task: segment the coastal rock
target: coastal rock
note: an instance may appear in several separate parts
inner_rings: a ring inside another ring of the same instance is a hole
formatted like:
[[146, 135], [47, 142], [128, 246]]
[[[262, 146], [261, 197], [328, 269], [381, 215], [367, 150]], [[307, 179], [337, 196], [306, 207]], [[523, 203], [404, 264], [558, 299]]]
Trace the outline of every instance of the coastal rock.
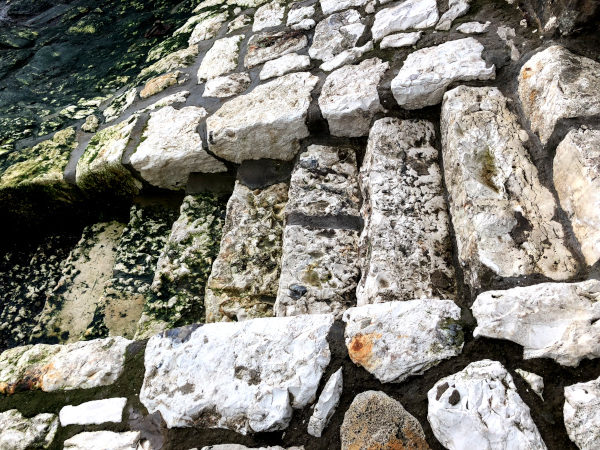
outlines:
[[315, 14], [315, 6], [313, 5], [308, 6], [304, 7], [295, 7], [292, 5], [288, 13], [287, 20], [287, 26], [298, 24], [307, 19], [311, 19]]
[[488, 21], [484, 23], [478, 22], [467, 22], [460, 25], [455, 29], [464, 34], [482, 34], [486, 32], [489, 28], [492, 23]]
[[234, 73], [227, 76], [220, 76], [207, 81], [205, 85], [205, 89], [203, 95], [205, 97], [226, 98], [238, 95], [247, 89], [251, 83], [251, 79], [248, 73], [244, 72], [242, 73]]
[[146, 68], [142, 70], [138, 76], [136, 81], [140, 83], [149, 79], [175, 70], [181, 68], [186, 67], [194, 63], [199, 53], [198, 45], [190, 45], [190, 47], [179, 50], [168, 55]]
[[444, 197], [441, 170], [437, 162], [439, 153], [433, 145], [435, 134], [433, 124], [426, 121], [414, 121], [385, 118], [376, 122], [371, 129], [367, 148], [360, 174], [360, 183], [363, 200], [361, 213], [365, 223], [360, 240], [360, 264], [362, 277], [357, 290], [357, 304], [361, 305], [398, 300], [412, 300], [418, 298], [454, 298], [456, 290], [455, 275], [452, 262], [452, 245], [450, 235], [450, 221]]
[[564, 422], [570, 439], [582, 450], [594, 450], [600, 440], [600, 429], [598, 425], [600, 422], [600, 378], [584, 383], [580, 383], [565, 387], [564, 394], [565, 398], [565, 402], [563, 410], [564, 414]]
[[239, 29], [243, 28], [248, 25], [252, 22], [252, 18], [248, 15], [244, 14], [237, 17], [230, 22], [229, 21], [228, 29], [228, 33], [230, 33]]
[[428, 393], [428, 420], [435, 436], [443, 446], [449, 449], [477, 449], [488, 450], [504, 448], [521, 448], [545, 450], [546, 446], [541, 437], [531, 417], [529, 408], [522, 400], [518, 394], [512, 377], [498, 361], [483, 360], [469, 364], [463, 371], [439, 380]]
[[440, 103], [447, 88], [451, 83], [458, 81], [485, 80], [493, 80], [495, 76], [495, 66], [487, 67], [481, 55], [485, 47], [472, 37], [451, 41], [435, 46], [422, 49], [409, 54], [397, 76], [392, 80], [391, 87], [394, 97], [400, 106], [405, 109], [418, 109]]
[[390, 449], [429, 450], [422, 427], [416, 418], [406, 411], [400, 403], [382, 392], [374, 391], [366, 391], [356, 396], [345, 415], [341, 430], [341, 450], [368, 449]]
[[577, 268], [575, 259], [565, 245], [563, 227], [555, 220], [556, 204], [550, 191], [540, 183], [537, 170], [531, 161], [523, 142], [527, 140], [527, 133], [519, 127], [517, 118], [506, 106], [507, 100], [497, 88], [460, 86], [446, 94], [442, 108], [441, 125], [445, 178], [449, 195], [450, 210], [456, 234], [459, 261], [463, 268], [466, 281], [473, 291], [479, 290], [492, 273], [497, 277], [515, 277], [532, 274], [540, 274], [555, 280], [565, 280], [575, 275]]
[[323, 14], [327, 15], [350, 8], [361, 7], [365, 5], [369, 0], [320, 0], [321, 7]]
[[203, 59], [198, 71], [198, 82], [199, 84], [207, 80], [209, 80], [235, 70], [238, 66], [238, 61], [240, 45], [245, 36], [243, 35], [238, 35], [217, 40], [206, 54]]
[[283, 31], [279, 32], [266, 32], [253, 35], [249, 40], [247, 53], [244, 59], [244, 66], [249, 69], [270, 60], [278, 58], [286, 54], [299, 51], [308, 45], [308, 38], [301, 31], [292, 31], [290, 32]]
[[278, 26], [282, 24], [285, 10], [285, 6], [277, 2], [271, 2], [258, 8], [255, 13], [252, 31], [255, 32], [260, 31], [264, 29]]
[[115, 98], [111, 103], [103, 112], [105, 118], [105, 122], [109, 123], [114, 121], [121, 116], [121, 114], [133, 104], [137, 98], [138, 93], [136, 88], [132, 88], [127, 91], [121, 95]]
[[85, 123], [81, 126], [81, 130], [85, 132], [94, 133], [96, 132], [99, 126], [99, 121], [96, 115], [91, 115], [86, 118], [86, 119]]
[[600, 295], [600, 283], [596, 280], [588, 280], [580, 283], [544, 283], [527, 287], [518, 287], [503, 291], [490, 291], [480, 294], [475, 301], [472, 308], [474, 316], [477, 320], [477, 326], [473, 333], [475, 337], [483, 336], [512, 341], [524, 346], [524, 359], [550, 357], [562, 365], [576, 367], [583, 358], [596, 358], [600, 356], [600, 323], [596, 321], [600, 316], [600, 305], [596, 302]]
[[292, 30], [309, 30], [315, 27], [316, 26], [316, 22], [312, 19], [304, 19], [298, 23], [291, 26]]
[[62, 390], [86, 389], [113, 384], [123, 371], [126, 350], [131, 341], [118, 337], [85, 341], [81, 341], [65, 345], [53, 345], [41, 344], [18, 347], [4, 351], [0, 356], [0, 393], [11, 395], [17, 390], [32, 390], [39, 389], [46, 392], [50, 392]]
[[157, 111], [152, 113], [142, 136], [142, 140], [130, 159], [131, 164], [144, 180], [153, 185], [161, 188], [174, 190], [185, 189], [190, 172], [212, 173], [228, 171], [224, 164], [208, 154], [202, 147], [202, 139], [197, 131], [198, 127], [208, 114], [202, 107], [189, 106], [178, 110], [169, 105]]
[[435, 28], [436, 30], [447, 31], [452, 27], [452, 22], [459, 17], [465, 15], [468, 11], [470, 7], [470, 0], [449, 0], [449, 9], [442, 16], [437, 24]]
[[181, 72], [177, 71], [175, 72], [166, 74], [152, 79], [148, 81], [143, 89], [139, 92], [140, 98], [145, 99], [165, 90], [166, 89], [171, 86], [177, 84]]
[[202, 41], [213, 39], [217, 34], [221, 27], [227, 20], [228, 16], [228, 12], [223, 12], [206, 17], [202, 20], [195, 26], [189, 39], [189, 45], [192, 46], [197, 44]]
[[274, 308], [275, 316], [291, 316], [305, 314], [318, 314], [331, 313], [338, 317], [350, 306], [354, 305], [354, 294], [359, 277], [359, 270], [357, 265], [358, 253], [358, 232], [354, 230], [309, 228], [288, 224], [283, 235], [283, 250], [281, 260], [281, 275], [279, 281], [279, 288]]
[[290, 53], [274, 60], [268, 61], [264, 64], [259, 76], [260, 80], [265, 80], [270, 78], [279, 77], [288, 73], [308, 69], [311, 64], [309, 56], [305, 55], [299, 55], [296, 53]]
[[356, 10], [348, 10], [341, 13], [334, 14], [319, 22], [315, 29], [315, 32], [312, 44], [309, 50], [309, 54], [311, 58], [321, 60], [326, 62], [343, 51], [348, 50], [353, 48], [365, 30], [365, 26], [361, 22], [361, 16]]
[[321, 65], [320, 68], [322, 71], [327, 72], [334, 70], [342, 66], [353, 63], [359, 59], [362, 55], [374, 49], [373, 42], [369, 41], [364, 45], [360, 47], [354, 47], [348, 50], [345, 50], [335, 56], [331, 59]]
[[330, 133], [336, 136], [358, 137], [368, 134], [371, 121], [376, 113], [384, 111], [379, 99], [377, 87], [383, 76], [389, 67], [389, 63], [376, 58], [366, 60], [355, 66], [345, 66], [331, 73], [325, 81], [318, 100], [323, 116], [327, 120]]
[[461, 353], [464, 341], [462, 329], [458, 323], [461, 313], [460, 308], [449, 300], [424, 300], [392, 302], [350, 308], [342, 315], [346, 326], [344, 335], [350, 358], [356, 364], [364, 368], [383, 383], [398, 383], [413, 375], [420, 375], [444, 360], [455, 356]]
[[111, 398], [109, 399], [97, 400], [83, 403], [77, 406], [68, 405], [62, 408], [60, 412], [60, 423], [62, 427], [74, 424], [82, 425], [97, 424], [102, 424], [107, 422], [120, 423], [122, 420], [123, 413], [127, 400], [126, 398]]
[[519, 374], [529, 385], [536, 394], [543, 400], [544, 381], [542, 377], [536, 374], [520, 369], [516, 369], [515, 372]]
[[152, 111], [165, 106], [169, 106], [180, 103], [186, 103], [188, 96], [189, 98], [190, 92], [188, 91], [180, 91], [173, 94], [162, 97], [161, 99], [145, 108], [140, 110], [139, 113], [144, 113]]
[[330, 354], [327, 336], [334, 319], [332, 315], [314, 315], [289, 318], [264, 318], [235, 323], [218, 323], [172, 330], [153, 337], [148, 342], [145, 353], [145, 378], [140, 394], [140, 400], [151, 414], [159, 410], [169, 428], [199, 426], [230, 429], [242, 433], [284, 430], [291, 420], [293, 409], [301, 409], [314, 400], [321, 377], [330, 360]]
[[0, 448], [9, 450], [17, 450], [40, 449], [47, 448], [52, 444], [58, 428], [59, 423], [56, 415], [47, 413], [37, 415], [31, 418], [25, 418], [18, 410], [14, 409], [3, 412], [0, 412]]
[[581, 250], [588, 265], [594, 265], [600, 258], [600, 219], [598, 212], [600, 205], [600, 168], [598, 164], [600, 157], [600, 131], [581, 128], [569, 132], [565, 138], [557, 147], [553, 165], [553, 174], [554, 184], [562, 207], [570, 220], [574, 233], [581, 245]]
[[382, 40], [380, 44], [380, 49], [393, 48], [398, 48], [412, 46], [418, 42], [422, 35], [422, 31], [417, 32], [407, 33], [400, 33], [386, 36]]
[[206, 289], [205, 305], [206, 311], [206, 322], [214, 322], [226, 320], [243, 320], [256, 317], [271, 316], [279, 282], [282, 247], [283, 223], [283, 212], [287, 199], [288, 184], [280, 183], [261, 190], [251, 190], [238, 181], [227, 205], [227, 213], [219, 253], [213, 265]]
[[550, 138], [558, 122], [563, 119], [579, 117], [588, 117], [600, 114], [600, 63], [588, 58], [579, 56], [558, 45], [554, 45], [536, 54], [525, 63], [520, 71], [518, 92], [523, 110], [530, 123], [531, 130], [539, 135], [542, 144], [546, 144]]
[[136, 448], [140, 440], [140, 431], [135, 431], [118, 433], [109, 431], [97, 431], [93, 432], [84, 432], [76, 435], [68, 439], [64, 442], [64, 450], [103, 450], [107, 449], [116, 450], [130, 450]]
[[308, 433], [313, 436], [320, 438], [324, 429], [335, 412], [340, 399], [343, 386], [343, 382], [342, 367], [330, 377], [322, 391], [315, 406], [308, 425]]
[[407, 0], [397, 5], [380, 11], [375, 16], [375, 20], [372, 29], [373, 40], [378, 41], [390, 34], [411, 29], [422, 29], [434, 26], [438, 21], [439, 16], [436, 0]]
[[267, 158], [283, 160], [292, 160], [300, 148], [298, 140], [309, 136], [306, 120], [311, 99], [310, 94], [319, 79], [307, 72], [289, 74], [257, 87], [248, 94], [240, 96], [226, 103], [206, 121], [210, 149], [215, 155], [238, 164], [245, 160]]

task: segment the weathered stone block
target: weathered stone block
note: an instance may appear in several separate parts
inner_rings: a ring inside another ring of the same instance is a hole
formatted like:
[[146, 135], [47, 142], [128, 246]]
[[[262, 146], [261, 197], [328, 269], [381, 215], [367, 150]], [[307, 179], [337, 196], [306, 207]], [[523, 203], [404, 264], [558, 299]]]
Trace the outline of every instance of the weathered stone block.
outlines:
[[343, 12], [334, 14], [319, 22], [315, 29], [315, 32], [312, 44], [309, 50], [309, 54], [311, 58], [321, 60], [325, 62], [330, 60], [344, 51], [352, 49], [362, 35], [366, 27], [361, 21], [361, 16], [356, 10], [348, 10]]
[[31, 418], [25, 418], [18, 410], [14, 409], [0, 413], [0, 448], [8, 450], [24, 450], [40, 448], [47, 448], [52, 444], [58, 428], [59, 423], [56, 415], [47, 413], [37, 415]]
[[564, 414], [564, 421], [569, 437], [577, 446], [580, 450], [594, 450], [600, 440], [600, 429], [597, 425], [600, 421], [600, 378], [584, 383], [578, 383], [570, 386], [566, 386], [564, 391], [565, 401], [563, 410]]
[[249, 69], [265, 62], [302, 49], [308, 45], [308, 38], [300, 31], [282, 31], [280, 32], [266, 32], [253, 35], [248, 42], [248, 47], [244, 62], [245, 67]]
[[410, 29], [421, 29], [431, 27], [437, 23], [439, 16], [436, 0], [407, 0], [395, 6], [381, 10], [375, 16], [375, 20], [372, 29], [373, 39], [378, 42], [385, 36], [393, 33]]

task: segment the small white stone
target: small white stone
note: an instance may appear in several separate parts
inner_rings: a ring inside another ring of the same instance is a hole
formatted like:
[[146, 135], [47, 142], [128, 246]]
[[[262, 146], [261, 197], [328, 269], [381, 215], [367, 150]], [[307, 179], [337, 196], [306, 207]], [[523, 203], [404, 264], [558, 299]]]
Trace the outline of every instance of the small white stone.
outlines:
[[309, 30], [315, 27], [316, 23], [313, 19], [304, 19], [298, 23], [291, 26], [292, 30]]
[[333, 374], [327, 382], [322, 392], [310, 418], [308, 426], [308, 434], [320, 438], [324, 429], [335, 412], [340, 399], [343, 387], [343, 382], [342, 367]]
[[290, 26], [301, 22], [306, 19], [310, 19], [314, 16], [315, 12], [315, 5], [309, 6], [291, 9], [288, 13], [287, 26]]
[[570, 439], [582, 450], [597, 450], [600, 439], [600, 378], [584, 383], [580, 383], [565, 387], [564, 394], [565, 398], [565, 402], [563, 410], [564, 416], [564, 422]]
[[238, 66], [238, 60], [240, 44], [244, 38], [243, 34], [217, 40], [206, 54], [202, 62], [198, 71], [198, 83], [205, 81], [235, 70]]
[[64, 442], [64, 450], [128, 450], [135, 449], [140, 441], [140, 431], [135, 431], [118, 433], [109, 431], [98, 431], [94, 432], [83, 432], [72, 437]]
[[372, 29], [373, 38], [376, 42], [390, 34], [410, 29], [422, 29], [431, 27], [437, 23], [439, 16], [436, 0], [407, 0], [397, 5], [380, 11], [375, 16], [375, 20]]
[[365, 5], [368, 0], [320, 0], [321, 7], [323, 14], [327, 15], [350, 8], [357, 7], [361, 7]]
[[464, 23], [458, 26], [456, 30], [464, 34], [481, 34], [487, 32], [491, 24], [492, 23], [488, 21], [484, 23], [476, 22], [470, 22]]
[[422, 31], [417, 32], [407, 33], [400, 33], [386, 36], [382, 40], [380, 44], [380, 49], [393, 48], [398, 48], [410, 46], [416, 44], [422, 35]]
[[446, 31], [450, 30], [453, 21], [457, 18], [462, 16], [467, 13], [470, 7], [470, 0], [449, 0], [449, 8], [447, 12], [443, 14], [436, 26], [436, 30]]
[[507, 45], [511, 51], [511, 61], [518, 61], [520, 57], [520, 53], [511, 37], [514, 38], [516, 35], [515, 31], [513, 28], [502, 26], [497, 27], [497, 34]]
[[63, 427], [74, 424], [80, 425], [101, 424], [109, 422], [120, 423], [122, 420], [123, 411], [127, 402], [127, 398], [112, 398], [87, 402], [76, 406], [69, 405], [62, 408], [60, 412], [60, 422]]
[[536, 374], [520, 369], [516, 369], [515, 372], [519, 374], [529, 385], [536, 394], [543, 400], [543, 395], [544, 385], [543, 378]]
[[228, 28], [228, 33], [230, 33], [239, 29], [243, 28], [253, 21], [252, 20], [251, 17], [245, 14], [237, 17], [229, 23]]
[[241, 73], [235, 73], [225, 76], [220, 76], [207, 81], [205, 85], [205, 89], [203, 95], [205, 97], [226, 98], [238, 95], [247, 89], [251, 83], [251, 79], [248, 73], [243, 72]]
[[284, 6], [277, 2], [273, 2], [262, 6], [257, 9], [254, 16], [254, 21], [252, 31], [255, 32], [268, 28], [278, 26], [282, 24], [285, 10]]
[[228, 17], [228, 13], [224, 11], [223, 13], [217, 14], [204, 19], [196, 25], [189, 39], [189, 45], [191, 46], [197, 44], [202, 41], [212, 39], [216, 36], [223, 23], [225, 23]]
[[304, 70], [310, 67], [310, 58], [306, 55], [299, 55], [296, 53], [290, 53], [274, 60], [268, 61], [264, 64], [259, 76], [260, 80], [265, 80], [270, 78], [282, 76], [288, 73], [297, 71]]
[[362, 35], [366, 27], [361, 22], [361, 16], [356, 10], [348, 10], [343, 12], [334, 14], [322, 20], [316, 27], [312, 44], [309, 50], [309, 54], [311, 58], [321, 60], [326, 62], [345, 50], [352, 49]]
[[360, 47], [355, 47], [351, 49], [343, 51], [328, 61], [324, 63], [319, 68], [325, 72], [332, 71], [342, 66], [347, 65], [353, 63], [357, 60], [364, 54], [368, 52], [374, 50], [373, 41], [369, 41], [364, 45]]
[[185, 103], [190, 94], [190, 91], [181, 91], [174, 94], [166, 96], [162, 98], [156, 102], [145, 108], [139, 111], [139, 113], [149, 112], [161, 107], [168, 106], [178, 103]]

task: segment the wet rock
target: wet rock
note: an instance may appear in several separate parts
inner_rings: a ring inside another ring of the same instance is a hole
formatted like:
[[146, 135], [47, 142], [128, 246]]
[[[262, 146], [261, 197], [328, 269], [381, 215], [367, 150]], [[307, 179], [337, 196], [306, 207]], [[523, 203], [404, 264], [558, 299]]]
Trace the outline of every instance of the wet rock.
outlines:
[[134, 431], [118, 433], [109, 431], [97, 431], [93, 432], [84, 432], [76, 435], [68, 439], [64, 442], [64, 450], [102, 450], [110, 448], [112, 450], [129, 450], [137, 447], [140, 440], [140, 431]]
[[382, 392], [374, 391], [367, 391], [357, 395], [347, 411], [341, 429], [341, 450], [366, 449], [391, 449], [395, 448], [411, 450], [426, 450], [430, 448], [425, 439], [425, 435], [421, 426], [417, 419], [407, 412], [399, 402], [391, 398]]
[[465, 38], [447, 42], [441, 45], [425, 48], [409, 54], [397, 76], [392, 80], [391, 87], [394, 97], [400, 106], [405, 109], [418, 109], [440, 103], [447, 88], [454, 81], [491, 80], [495, 79], [495, 66], [486, 67], [486, 62], [482, 59], [483, 45], [473, 38]]
[[288, 184], [280, 183], [261, 190], [250, 190], [238, 181], [227, 206], [227, 214], [220, 249], [207, 285], [205, 303], [207, 323], [225, 320], [243, 320], [256, 317], [271, 316], [279, 282], [282, 247], [283, 223], [283, 212], [287, 199]]
[[308, 428], [308, 434], [320, 438], [324, 429], [335, 412], [340, 399], [343, 385], [342, 367], [330, 377], [322, 391], [309, 421]]
[[238, 65], [238, 60], [240, 44], [244, 40], [245, 35], [236, 35], [236, 36], [220, 39], [216, 41], [204, 57], [198, 71], [198, 83], [208, 80], [235, 70]]
[[74, 424], [84, 425], [95, 424], [101, 424], [109, 422], [118, 423], [122, 422], [123, 411], [127, 402], [127, 398], [111, 398], [109, 399], [97, 400], [83, 403], [77, 406], [68, 405], [62, 408], [60, 412], [60, 423], [62, 427]]
[[467, 22], [460, 25], [455, 29], [461, 33], [468, 34], [482, 34], [486, 32], [491, 24], [492, 23], [488, 21], [484, 23], [478, 22]]
[[321, 60], [326, 62], [345, 50], [352, 49], [362, 35], [366, 27], [361, 22], [361, 16], [356, 10], [348, 10], [341, 13], [337, 13], [330, 16], [321, 21], [316, 27], [312, 44], [309, 50], [309, 54], [311, 58]]
[[562, 365], [576, 367], [582, 359], [600, 357], [600, 338], [598, 332], [600, 325], [596, 320], [600, 316], [597, 299], [600, 295], [600, 282], [593, 279], [579, 283], [544, 283], [527, 287], [519, 287], [503, 291], [489, 291], [479, 295], [473, 305], [472, 309], [478, 325], [474, 332], [475, 337], [482, 336], [510, 340], [524, 346], [524, 359], [547, 357], [553, 359]]
[[119, 118], [123, 112], [127, 109], [134, 103], [137, 98], [137, 88], [132, 88], [127, 91], [121, 95], [115, 98], [111, 103], [103, 112], [105, 118], [105, 122], [108, 123], [112, 122]]
[[400, 33], [386, 36], [382, 40], [380, 44], [380, 49], [393, 48], [398, 48], [411, 46], [417, 43], [422, 36], [422, 32], [420, 30], [419, 32], [405, 33]]
[[155, 296], [148, 297], [136, 334], [136, 340], [144, 339], [166, 329], [203, 321], [204, 317], [204, 292], [213, 262], [218, 253], [225, 213], [225, 206], [212, 194], [186, 195], [181, 207], [180, 216], [174, 224], [167, 242], [156, 264], [152, 286]]
[[532, 274], [540, 274], [555, 280], [566, 280], [576, 273], [576, 263], [571, 253], [564, 245], [564, 233], [561, 225], [555, 221], [556, 205], [552, 194], [539, 181], [537, 170], [531, 161], [523, 142], [527, 140], [527, 133], [520, 128], [516, 116], [507, 109], [506, 99], [497, 88], [484, 87], [480, 88], [462, 86], [446, 93], [442, 107], [441, 128], [445, 176], [449, 194], [450, 210], [456, 234], [459, 260], [464, 270], [466, 283], [475, 291], [484, 285], [491, 274], [500, 277], [515, 277]]
[[343, 319], [346, 323], [345, 338], [350, 357], [354, 363], [364, 368], [383, 383], [404, 381], [407, 377], [422, 374], [442, 361], [460, 354], [464, 343], [463, 332], [458, 322], [461, 313], [459, 307], [449, 300], [434, 300], [416, 300], [384, 303], [351, 308], [344, 313]]
[[289, 74], [257, 87], [250, 93], [236, 98], [226, 103], [215, 113], [207, 119], [208, 140], [210, 149], [215, 155], [238, 164], [245, 160], [267, 158], [283, 160], [291, 160], [299, 150], [299, 140], [309, 136], [306, 120], [311, 99], [310, 94], [319, 79], [307, 72]]
[[506, 370], [498, 361], [483, 360], [469, 364], [463, 371], [439, 380], [428, 393], [428, 420], [435, 436], [444, 447], [451, 449], [476, 449], [512, 448], [547, 449], [531, 417], [529, 408], [522, 400], [518, 394], [511, 375]]
[[470, 0], [449, 0], [449, 7], [448, 11], [444, 13], [437, 24], [435, 28], [437, 30], [448, 31], [452, 26], [452, 22], [459, 17], [465, 15], [468, 11], [470, 7]]
[[91, 139], [77, 164], [76, 175], [77, 186], [83, 191], [91, 195], [99, 195], [105, 193], [117, 196], [133, 196], [139, 193], [142, 186], [121, 163], [125, 150], [132, 139], [132, 133], [136, 127], [140, 125], [140, 116], [134, 115], [127, 120], [113, 126], [101, 130]]
[[289, 10], [287, 18], [287, 26], [298, 24], [307, 19], [311, 19], [315, 13], [315, 6], [313, 5], [303, 7], [298, 7], [294, 8], [293, 5]]
[[37, 449], [48, 448], [53, 442], [58, 426], [58, 419], [56, 415], [47, 413], [37, 415], [31, 418], [25, 418], [18, 410], [14, 409], [0, 413], [0, 448], [5, 449], [16, 450]]
[[375, 16], [375, 20], [372, 29], [373, 40], [378, 41], [390, 34], [411, 29], [422, 29], [434, 26], [437, 22], [439, 17], [436, 0], [408, 0], [395, 6], [381, 10]]
[[270, 60], [276, 59], [283, 55], [301, 50], [308, 45], [308, 39], [301, 31], [292, 31], [290, 32], [282, 31], [280, 32], [266, 32], [253, 35], [249, 40], [247, 53], [244, 59], [244, 66], [249, 69]]
[[560, 46], [554, 45], [536, 54], [524, 64], [520, 71], [518, 91], [523, 110], [530, 122], [531, 129], [538, 134], [542, 143], [546, 144], [552, 134], [557, 123], [562, 119], [581, 117], [587, 117], [600, 114], [600, 63], [574, 54]]
[[124, 366], [125, 354], [130, 341], [120, 337], [77, 342], [65, 345], [53, 345], [41, 344], [18, 347], [4, 351], [0, 356], [0, 393], [10, 395], [18, 391], [39, 389], [46, 392], [62, 390], [86, 389], [113, 384], [121, 374]]
[[205, 426], [211, 428], [226, 428], [242, 433], [281, 430], [288, 426], [294, 409], [301, 409], [314, 400], [321, 377], [330, 360], [330, 353], [327, 338], [334, 317], [330, 315], [315, 315], [289, 318], [265, 318], [236, 323], [207, 324], [198, 328], [177, 329], [153, 337], [149, 340], [145, 353], [146, 370], [140, 400], [151, 414], [159, 410], [169, 428], [176, 427]]
[[192, 46], [206, 40], [213, 39], [217, 34], [221, 27], [227, 20], [228, 16], [228, 12], [222, 12], [208, 17], [198, 23], [195, 26], [189, 39], [189, 45]]
[[147, 82], [145, 86], [140, 92], [140, 98], [145, 99], [151, 96], [163, 91], [169, 87], [178, 83], [178, 78], [181, 74], [181, 72], [177, 71], [175, 72], [166, 74], [152, 79]]
[[582, 450], [591, 450], [595, 449], [600, 441], [600, 430], [597, 425], [600, 421], [600, 378], [584, 383], [578, 383], [570, 386], [566, 386], [564, 391], [565, 401], [563, 412], [564, 412], [564, 422], [570, 439]]
[[520, 369], [516, 369], [515, 372], [519, 374], [529, 385], [536, 394], [543, 400], [544, 381], [542, 377], [536, 374]]
[[281, 261], [281, 275], [279, 281], [279, 288], [274, 308], [275, 316], [290, 316], [304, 314], [316, 314], [331, 313], [338, 317], [350, 306], [354, 305], [354, 294], [359, 277], [359, 270], [357, 265], [358, 253], [358, 232], [353, 230], [310, 228], [292, 225], [286, 227], [283, 237], [283, 251]]
[[323, 71], [328, 72], [336, 69], [342, 66], [353, 63], [359, 59], [362, 55], [374, 49], [373, 42], [369, 41], [364, 45], [360, 47], [355, 47], [348, 50], [345, 50], [335, 56], [331, 59], [321, 65], [320, 68]]
[[251, 83], [251, 79], [248, 73], [244, 72], [242, 73], [236, 73], [226, 76], [220, 76], [207, 81], [205, 85], [205, 89], [203, 95], [205, 97], [226, 98], [238, 95], [247, 89]]
[[360, 175], [360, 182], [363, 200], [362, 215], [365, 221], [360, 241], [360, 264], [362, 277], [357, 290], [357, 304], [362, 305], [397, 300], [411, 300], [417, 298], [453, 298], [456, 291], [455, 276], [452, 261], [452, 247], [449, 228], [449, 217], [444, 197], [441, 171], [438, 165], [438, 152], [433, 145], [435, 137], [434, 127], [430, 122], [401, 120], [392, 118], [385, 118], [375, 122], [372, 128]]
[[376, 113], [384, 111], [379, 99], [377, 87], [383, 76], [389, 67], [389, 63], [383, 62], [376, 57], [362, 62], [355, 66], [345, 66], [331, 73], [327, 78], [323, 86], [319, 99], [319, 106], [329, 126], [329, 130], [332, 135], [353, 137], [362, 136], [368, 134], [371, 121]]
[[191, 45], [190, 47], [176, 51], [168, 55], [141, 71], [136, 80], [139, 83], [147, 80], [153, 77], [167, 73], [180, 68], [186, 67], [194, 63], [198, 55], [199, 50], [197, 45]]
[[278, 26], [282, 24], [285, 10], [285, 6], [277, 2], [272, 2], [258, 8], [255, 13], [252, 31], [255, 32], [260, 31], [264, 29]]
[[85, 123], [81, 126], [81, 130], [85, 132], [94, 133], [96, 132], [99, 126], [99, 122], [98, 118], [94, 115], [89, 115], [86, 119]]
[[196, 129], [208, 114], [203, 108], [190, 106], [177, 110], [169, 105], [157, 111], [152, 113], [143, 133], [141, 142], [130, 158], [131, 164], [144, 180], [155, 186], [166, 189], [176, 190], [185, 188], [190, 172], [212, 173], [228, 171], [224, 164], [208, 154], [202, 147], [202, 139]]
[[274, 60], [268, 61], [264, 64], [259, 76], [260, 80], [264, 80], [275, 77], [279, 77], [288, 73], [308, 69], [311, 64], [309, 56], [305, 55], [299, 55], [296, 53], [290, 53]]
[[563, 141], [557, 146], [553, 167], [553, 173], [554, 185], [558, 194], [562, 208], [567, 213], [575, 234], [581, 245], [581, 250], [588, 265], [594, 265], [600, 258], [600, 218], [597, 213], [600, 205], [600, 169], [598, 162], [600, 155], [600, 131], [581, 128], [569, 132]]

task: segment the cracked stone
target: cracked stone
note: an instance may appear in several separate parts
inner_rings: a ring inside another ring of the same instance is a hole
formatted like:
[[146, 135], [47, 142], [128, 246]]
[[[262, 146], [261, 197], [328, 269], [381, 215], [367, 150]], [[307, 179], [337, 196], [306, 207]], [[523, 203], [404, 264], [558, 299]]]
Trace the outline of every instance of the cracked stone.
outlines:
[[393, 48], [398, 48], [412, 46], [418, 42], [422, 35], [422, 31], [417, 32], [407, 33], [400, 33], [386, 36], [382, 40], [380, 44], [380, 49]]
[[189, 39], [189, 45], [192, 46], [201, 42], [202, 41], [213, 39], [217, 34], [221, 27], [227, 20], [228, 16], [228, 12], [224, 12], [207, 17], [195, 26]]
[[334, 70], [342, 66], [353, 63], [359, 59], [362, 55], [374, 49], [373, 42], [369, 41], [364, 45], [360, 47], [355, 47], [351, 49], [343, 51], [325, 63], [321, 64], [320, 69], [326, 72]]
[[287, 26], [298, 24], [307, 19], [311, 19], [315, 14], [315, 5], [303, 7], [298, 7], [294, 8], [293, 5], [288, 13], [287, 22]]
[[312, 44], [309, 50], [309, 54], [311, 58], [320, 60], [327, 62], [343, 51], [352, 49], [362, 35], [366, 27], [361, 22], [361, 16], [356, 10], [348, 10], [343, 12], [334, 14], [319, 22], [316, 28]]

